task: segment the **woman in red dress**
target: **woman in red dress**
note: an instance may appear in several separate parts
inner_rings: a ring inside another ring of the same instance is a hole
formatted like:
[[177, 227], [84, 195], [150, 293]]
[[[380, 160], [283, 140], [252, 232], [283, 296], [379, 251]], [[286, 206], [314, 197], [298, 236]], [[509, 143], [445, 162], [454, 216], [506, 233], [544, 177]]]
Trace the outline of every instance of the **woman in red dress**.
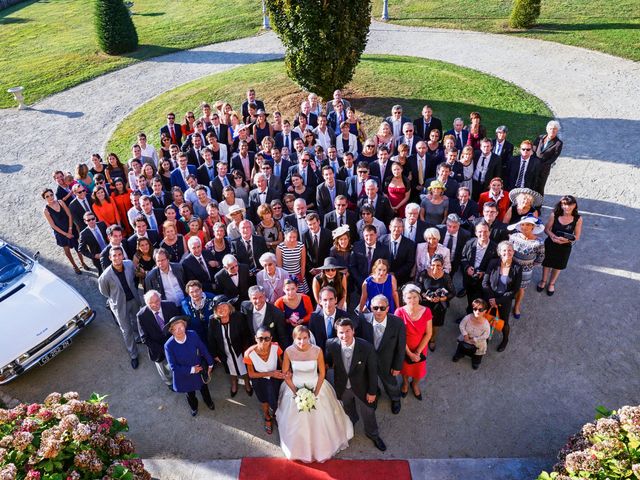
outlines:
[[403, 168], [398, 162], [393, 162], [391, 166], [392, 177], [389, 178], [385, 184], [384, 189], [387, 196], [394, 211], [398, 217], [403, 218], [405, 217], [405, 205], [408, 203], [411, 191], [409, 180], [403, 176]]
[[418, 383], [425, 376], [427, 371], [426, 364], [427, 346], [432, 333], [431, 312], [427, 307], [420, 305], [420, 289], [417, 285], [409, 283], [402, 289], [404, 306], [395, 310], [395, 315], [399, 317], [404, 321], [406, 328], [406, 345], [405, 360], [401, 371], [402, 379], [401, 394], [403, 398], [407, 395], [409, 387], [409, 378], [411, 378], [410, 384], [414, 395], [418, 400], [422, 400], [422, 395]]

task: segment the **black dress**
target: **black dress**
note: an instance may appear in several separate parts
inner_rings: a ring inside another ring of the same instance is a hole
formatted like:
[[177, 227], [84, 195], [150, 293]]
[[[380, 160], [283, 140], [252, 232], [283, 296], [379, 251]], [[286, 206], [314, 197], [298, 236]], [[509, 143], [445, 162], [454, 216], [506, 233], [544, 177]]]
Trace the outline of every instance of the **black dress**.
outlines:
[[[542, 265], [545, 267], [560, 270], [562, 270], [566, 268], [572, 248], [572, 243], [559, 244], [552, 241], [550, 237], [547, 237], [545, 241], [545, 257]], [[566, 233], [574, 235], [578, 219], [580, 217], [572, 219], [574, 220], [568, 225], [564, 225], [559, 222], [558, 218], [554, 218], [554, 222], [551, 229], [552, 233], [557, 236], [562, 236], [562, 233]]]
[[184, 247], [183, 236], [178, 233], [176, 243], [172, 245], [168, 245], [164, 240], [160, 243], [160, 247], [164, 248], [169, 254], [169, 261], [175, 263], [179, 263], [184, 255], [185, 254]]
[[455, 289], [453, 283], [449, 274], [445, 273], [438, 279], [433, 278], [424, 271], [418, 279], [423, 294], [443, 288], [447, 290], [447, 300], [443, 302], [431, 302], [423, 299], [420, 304], [427, 306], [432, 313], [432, 325], [438, 327], [443, 325], [445, 320], [446, 312], [449, 306], [449, 302], [455, 295]]
[[[60, 211], [57, 211], [47, 205], [45, 206], [50, 215], [55, 225], [63, 231], [67, 232], [69, 228], [69, 216], [60, 204]], [[61, 247], [69, 247], [75, 249], [78, 247], [77, 238], [77, 232], [74, 225], [72, 228], [73, 238], [68, 238], [53, 229], [53, 231], [57, 245]]]

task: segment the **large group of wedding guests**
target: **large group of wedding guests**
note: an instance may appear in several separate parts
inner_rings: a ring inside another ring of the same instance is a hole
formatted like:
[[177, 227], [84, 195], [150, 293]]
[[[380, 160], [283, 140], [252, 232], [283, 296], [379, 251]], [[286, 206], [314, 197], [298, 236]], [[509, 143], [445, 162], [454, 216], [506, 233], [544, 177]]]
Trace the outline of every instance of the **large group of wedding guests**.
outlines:
[[[311, 93], [293, 119], [269, 112], [251, 88], [239, 111], [227, 102], [203, 103], [199, 112], [187, 112], [182, 123], [170, 112], [154, 146], [143, 132], [136, 137], [129, 159], [93, 153], [90, 164], [79, 163], [74, 172], [55, 171], [54, 186], [43, 191], [44, 215], [76, 273], [96, 269], [99, 288], [121, 330], [133, 369], [139, 366], [139, 344], [144, 344], [164, 383], [173, 391], [185, 393], [192, 415], [198, 412], [197, 390], [208, 408], [216, 408], [208, 388], [213, 366], [220, 363], [228, 377], [231, 398], [242, 388], [261, 404], [265, 432], [271, 433], [277, 424], [286, 457], [308, 461], [329, 459], [353, 437], [353, 424], [362, 417], [366, 433], [378, 449], [385, 450], [374, 415], [382, 389], [389, 398], [393, 415], [400, 412], [402, 399], [409, 394], [422, 401], [429, 351], [436, 351], [445, 322], [458, 322], [459, 328], [453, 363], [469, 356], [473, 369], [478, 369], [494, 335], [499, 353], [507, 348], [512, 320], [525, 316], [523, 299], [530, 283], [552, 297], [560, 271], [566, 268], [573, 244], [580, 239], [582, 222], [575, 197], [563, 195], [547, 215], [541, 208], [549, 172], [562, 151], [558, 121], [549, 121], [545, 133], [515, 145], [508, 141], [508, 128], [500, 125], [490, 137], [478, 112], [454, 120], [448, 131], [427, 104], [414, 121], [397, 104], [371, 136], [354, 108], [338, 89], [325, 106]], [[318, 403], [316, 416], [299, 414], [292, 399], [303, 385], [313, 391]], [[312, 443], [296, 441], [302, 432], [319, 432]]]

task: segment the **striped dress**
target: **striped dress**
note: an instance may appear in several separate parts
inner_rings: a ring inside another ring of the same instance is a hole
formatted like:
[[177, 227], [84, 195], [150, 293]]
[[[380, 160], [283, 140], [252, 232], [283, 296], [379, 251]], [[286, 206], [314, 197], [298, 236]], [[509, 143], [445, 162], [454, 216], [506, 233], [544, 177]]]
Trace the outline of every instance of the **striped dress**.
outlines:
[[[298, 241], [296, 246], [292, 248], [287, 247], [284, 243], [279, 244], [282, 254], [282, 267], [288, 274], [296, 276], [301, 272], [301, 265], [303, 244]], [[298, 286], [298, 292], [303, 293], [309, 293], [309, 288], [305, 278]]]

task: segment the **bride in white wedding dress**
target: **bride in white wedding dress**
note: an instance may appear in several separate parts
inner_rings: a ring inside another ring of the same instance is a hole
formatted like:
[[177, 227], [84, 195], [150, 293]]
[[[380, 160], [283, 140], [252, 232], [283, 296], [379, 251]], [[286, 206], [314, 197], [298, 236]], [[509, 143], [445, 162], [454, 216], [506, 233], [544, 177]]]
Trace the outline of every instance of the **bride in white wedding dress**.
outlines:
[[[338, 452], [348, 447], [348, 442], [353, 436], [353, 425], [337, 398], [334, 390], [330, 383], [325, 381], [325, 365], [323, 353], [319, 347], [310, 344], [309, 330], [301, 325], [295, 328], [293, 334], [294, 343], [284, 351], [283, 370], [287, 376], [281, 387], [276, 415], [282, 450], [288, 459], [306, 462], [322, 462], [328, 460]], [[305, 386], [314, 392], [316, 399], [315, 408], [308, 412], [298, 411], [295, 399], [296, 390]]]

